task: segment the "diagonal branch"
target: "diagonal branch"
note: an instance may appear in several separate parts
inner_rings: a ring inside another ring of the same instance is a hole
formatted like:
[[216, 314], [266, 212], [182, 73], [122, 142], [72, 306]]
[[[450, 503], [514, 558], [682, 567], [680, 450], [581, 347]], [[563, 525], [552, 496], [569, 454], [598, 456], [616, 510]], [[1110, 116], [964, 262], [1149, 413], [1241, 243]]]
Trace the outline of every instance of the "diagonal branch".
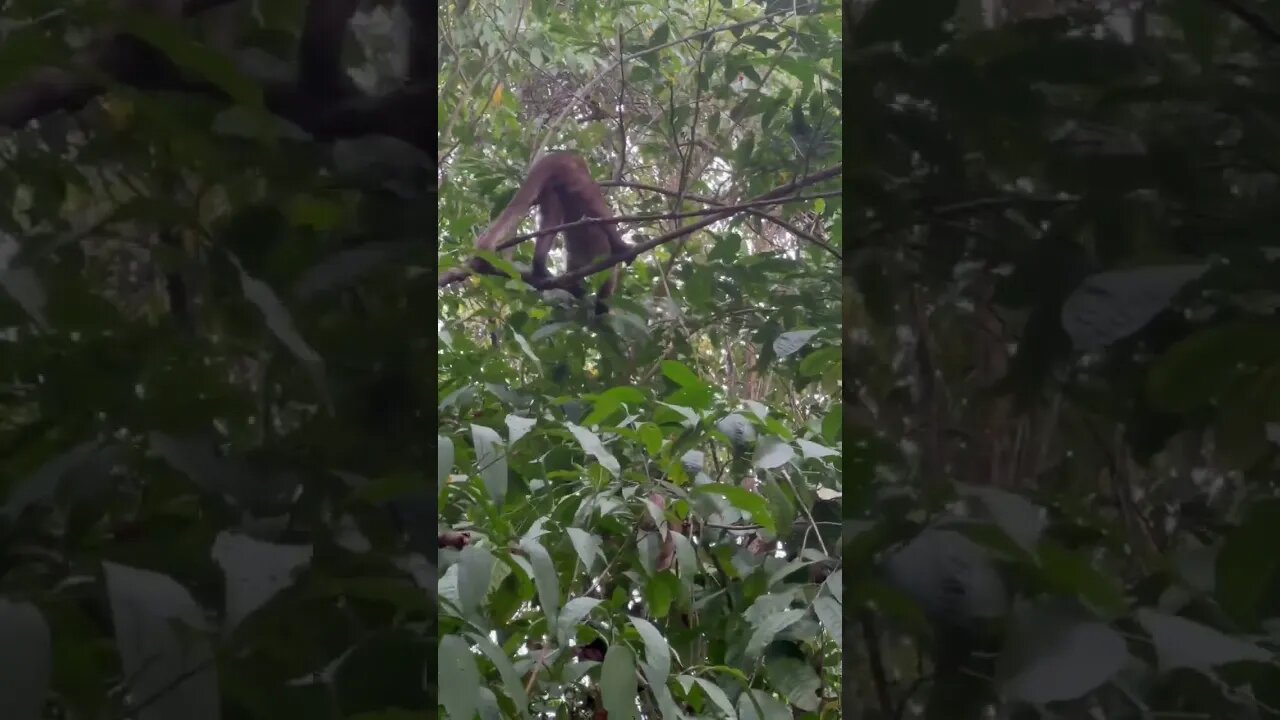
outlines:
[[[564, 288], [583, 278], [609, 268], [621, 262], [631, 262], [641, 254], [661, 245], [689, 234], [735, 214], [741, 210], [737, 205], [712, 211], [705, 219], [650, 240], [632, 246], [628, 252], [603, 257], [583, 268], [557, 276], [545, 279], [526, 277], [526, 282], [537, 289]], [[784, 197], [797, 190], [839, 176], [842, 171], [842, 163], [771, 190], [746, 202], [744, 206], [756, 205]], [[438, 276], [438, 287], [443, 287], [463, 279], [474, 272], [502, 275], [501, 271], [489, 268], [485, 264], [473, 260], [465, 265], [449, 269]]]

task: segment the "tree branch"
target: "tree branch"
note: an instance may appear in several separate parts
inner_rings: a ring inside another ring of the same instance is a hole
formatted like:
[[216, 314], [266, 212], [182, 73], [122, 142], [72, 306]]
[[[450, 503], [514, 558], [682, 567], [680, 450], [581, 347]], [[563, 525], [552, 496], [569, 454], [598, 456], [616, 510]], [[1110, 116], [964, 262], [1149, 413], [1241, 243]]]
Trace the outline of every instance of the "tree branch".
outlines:
[[[714, 211], [705, 219], [645, 242], [632, 246], [629, 252], [603, 257], [583, 268], [546, 279], [524, 278], [534, 289], [564, 288], [583, 278], [609, 268], [621, 262], [630, 262], [641, 254], [658, 246], [679, 238], [719, 221], [740, 211], [739, 205]], [[842, 171], [842, 163], [771, 190], [742, 204], [742, 206], [752, 206], [781, 198], [797, 190], [839, 176]], [[465, 265], [449, 269], [438, 276], [438, 288], [463, 279], [474, 272], [499, 275], [505, 274], [477, 259], [473, 259]]]

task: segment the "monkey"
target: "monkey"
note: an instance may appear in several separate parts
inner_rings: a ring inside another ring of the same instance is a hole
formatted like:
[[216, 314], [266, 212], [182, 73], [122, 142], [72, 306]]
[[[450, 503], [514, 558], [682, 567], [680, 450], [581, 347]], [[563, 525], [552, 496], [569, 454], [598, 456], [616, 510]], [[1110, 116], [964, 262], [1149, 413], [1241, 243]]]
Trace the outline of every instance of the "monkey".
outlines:
[[[591, 176], [584, 160], [574, 153], [556, 152], [543, 156], [533, 164], [528, 175], [507, 206], [474, 244], [477, 249], [492, 250], [509, 237], [532, 205], [536, 203], [540, 207], [539, 230], [590, 218], [608, 219], [612, 215], [599, 186]], [[610, 223], [594, 223], [564, 230], [568, 271], [573, 272], [605, 257], [630, 253], [632, 247], [622, 239], [615, 225]], [[527, 281], [534, 282], [550, 277], [546, 261], [557, 233], [543, 233], [536, 237], [532, 270], [524, 276]], [[607, 312], [606, 300], [611, 296], [619, 280], [620, 268], [615, 265], [608, 280], [602, 285], [596, 296], [595, 311], [599, 316]], [[567, 288], [575, 297], [582, 298], [584, 291], [580, 281]], [[478, 259], [472, 262], [473, 270], [487, 272], [489, 264]]]

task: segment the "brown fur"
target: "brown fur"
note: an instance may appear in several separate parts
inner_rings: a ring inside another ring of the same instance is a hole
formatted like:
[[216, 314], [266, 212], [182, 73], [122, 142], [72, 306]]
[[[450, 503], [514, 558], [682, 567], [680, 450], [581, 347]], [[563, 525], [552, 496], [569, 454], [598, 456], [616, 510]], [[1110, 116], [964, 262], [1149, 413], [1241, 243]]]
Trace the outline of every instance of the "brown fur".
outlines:
[[[567, 152], [556, 152], [544, 156], [534, 163], [526, 179], [508, 205], [490, 227], [476, 241], [477, 249], [492, 250], [511, 235], [532, 204], [537, 203], [540, 209], [540, 230], [588, 218], [611, 218], [611, 213], [598, 184], [594, 181], [581, 157]], [[599, 223], [579, 226], [562, 231], [565, 236], [568, 272], [581, 269], [602, 258], [630, 251], [630, 247], [621, 237], [614, 224]], [[533, 267], [528, 279], [537, 280], [549, 277], [546, 260], [558, 232], [536, 236]], [[603, 301], [611, 295], [619, 279], [619, 266], [615, 265], [609, 280], [604, 283], [597, 294], [596, 311], [602, 313], [608, 311]], [[580, 298], [583, 291], [580, 281], [567, 289]]]

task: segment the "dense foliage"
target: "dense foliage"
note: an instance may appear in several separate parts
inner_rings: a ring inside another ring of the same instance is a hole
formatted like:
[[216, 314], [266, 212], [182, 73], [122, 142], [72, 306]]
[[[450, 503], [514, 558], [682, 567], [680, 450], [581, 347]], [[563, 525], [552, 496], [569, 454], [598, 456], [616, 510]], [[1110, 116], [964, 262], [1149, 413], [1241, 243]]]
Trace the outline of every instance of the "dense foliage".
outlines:
[[346, 60], [358, 82], [351, 84], [326, 33], [347, 36], [346, 2], [151, 3], [185, 12], [132, 14], [101, 3], [31, 2], [6, 2], [0, 46], [1, 192], [10, 210], [0, 214], [0, 595], [0, 715], [7, 720], [49, 718], [230, 719], [425, 717], [433, 671], [434, 587], [425, 537], [412, 554], [387, 503], [415, 490], [428, 508], [430, 329], [424, 319], [436, 297], [428, 284], [431, 174], [420, 120], [427, 112], [425, 46], [406, 44], [410, 4], [372, 8], [350, 22], [360, 41]]
[[1171, 0], [1141, 3], [1056, 3], [994, 3], [1003, 13], [983, 20], [981, 2], [883, 0], [851, 5], [842, 81], [847, 104], [845, 190], [855, 218], [847, 237], [845, 328], [846, 583], [863, 642], [846, 646], [847, 713], [868, 718], [969, 718], [995, 707], [997, 717], [1215, 718], [1280, 716], [1280, 598], [1278, 464], [1280, 457], [1280, 250], [1274, 234], [1280, 187], [1275, 155], [1280, 17], [1260, 3]]
[[[839, 334], [839, 105], [837, 8], [726, 2], [702, 5], [476, 4], [442, 8], [441, 267], [456, 266], [470, 257], [472, 236], [505, 206], [535, 151], [568, 149], [584, 156], [617, 215], [642, 218], [622, 225], [624, 236], [641, 249], [607, 315], [597, 319], [563, 292], [536, 292], [510, 274], [480, 276], [442, 290], [440, 305], [439, 469], [442, 533], [459, 545], [440, 550], [440, 701], [450, 717], [785, 718], [839, 717], [841, 643]], [[716, 209], [772, 194], [776, 202], [732, 210], [711, 226], [681, 234]], [[511, 272], [530, 263], [532, 242], [523, 242], [500, 268]]]

